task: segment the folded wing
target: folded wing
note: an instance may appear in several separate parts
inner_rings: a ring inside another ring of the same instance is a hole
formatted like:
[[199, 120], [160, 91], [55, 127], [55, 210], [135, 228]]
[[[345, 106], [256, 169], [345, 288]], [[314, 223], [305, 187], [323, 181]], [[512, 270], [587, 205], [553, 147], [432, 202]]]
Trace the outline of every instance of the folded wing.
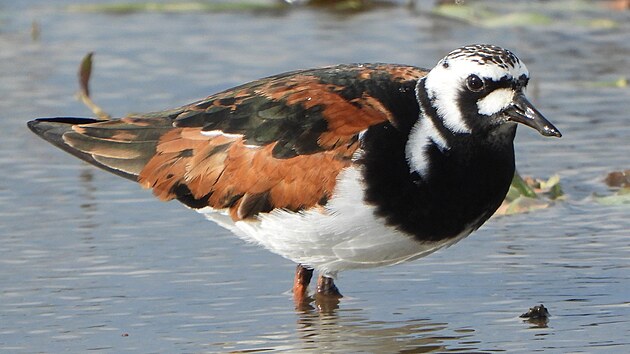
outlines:
[[135, 180], [163, 200], [177, 199], [193, 208], [227, 209], [234, 220], [244, 219], [279, 208], [295, 211], [325, 205], [335, 186], [338, 173], [352, 163], [352, 157], [360, 146], [359, 133], [377, 124], [395, 124], [396, 107], [400, 95], [413, 96], [414, 82], [426, 72], [414, 67], [382, 64], [340, 66], [293, 72], [256, 81], [222, 92], [178, 109], [105, 121], [80, 118], [47, 118], [29, 122], [32, 130], [55, 145], [92, 164], [129, 179]]

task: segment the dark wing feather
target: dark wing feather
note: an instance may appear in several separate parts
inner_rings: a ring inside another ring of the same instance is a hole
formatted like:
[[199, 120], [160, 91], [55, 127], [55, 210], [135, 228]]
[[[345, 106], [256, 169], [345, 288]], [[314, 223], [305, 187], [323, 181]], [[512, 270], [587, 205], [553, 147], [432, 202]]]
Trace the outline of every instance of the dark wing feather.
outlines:
[[100, 157], [78, 149], [66, 143], [63, 137], [67, 133], [71, 133], [74, 126], [96, 124], [103, 122], [96, 119], [85, 118], [59, 117], [57, 118], [42, 118], [28, 122], [28, 127], [36, 134], [52, 144], [69, 153], [87, 162], [105, 170], [131, 180], [137, 180], [137, 173], [126, 172], [125, 170], [112, 167], [113, 164], [98, 161]]
[[414, 92], [415, 82], [427, 72], [414, 67], [384, 64], [342, 65], [341, 66], [293, 72], [258, 80], [214, 95], [190, 105], [173, 110], [106, 121], [76, 118], [41, 119], [28, 123], [33, 131], [55, 145], [90, 163], [127, 178], [136, 180], [164, 200], [177, 199], [194, 208], [209, 206], [218, 209], [228, 208], [235, 221], [278, 208], [296, 211], [325, 204], [334, 189], [338, 173], [350, 164], [353, 155], [359, 147], [358, 134], [375, 125], [410, 126], [417, 118], [418, 110]]

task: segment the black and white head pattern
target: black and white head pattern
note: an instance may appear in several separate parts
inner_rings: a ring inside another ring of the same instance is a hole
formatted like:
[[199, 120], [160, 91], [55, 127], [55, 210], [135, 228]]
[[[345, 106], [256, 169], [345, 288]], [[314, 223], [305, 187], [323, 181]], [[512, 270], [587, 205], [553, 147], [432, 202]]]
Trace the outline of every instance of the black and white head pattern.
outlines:
[[[461, 92], [466, 89], [468, 77], [475, 75], [485, 83], [499, 82], [503, 80], [517, 80], [523, 76], [527, 78], [529, 74], [525, 65], [510, 51], [493, 45], [470, 45], [455, 50], [439, 61], [435, 68], [426, 76], [425, 86], [427, 93], [438, 113], [444, 121], [446, 127], [455, 133], [469, 133], [470, 129], [462, 115], [461, 110], [457, 103]], [[478, 114], [491, 116], [510, 106], [514, 93], [510, 86], [496, 89], [477, 101]]]
[[[511, 105], [515, 92], [516, 83], [526, 84], [529, 74], [525, 65], [510, 51], [493, 45], [468, 45], [452, 51], [442, 59], [437, 64], [417, 86], [417, 94], [423, 116], [411, 131], [407, 147], [407, 156], [412, 170], [424, 175], [428, 166], [424, 150], [428, 144], [434, 144], [443, 150], [449, 150], [448, 136], [456, 134], [468, 134], [473, 132], [475, 120], [487, 118], [487, 122], [479, 122], [490, 125], [494, 122], [503, 122], [495, 117]], [[423, 103], [423, 97], [429, 101]], [[428, 104], [431, 112], [427, 112]]]

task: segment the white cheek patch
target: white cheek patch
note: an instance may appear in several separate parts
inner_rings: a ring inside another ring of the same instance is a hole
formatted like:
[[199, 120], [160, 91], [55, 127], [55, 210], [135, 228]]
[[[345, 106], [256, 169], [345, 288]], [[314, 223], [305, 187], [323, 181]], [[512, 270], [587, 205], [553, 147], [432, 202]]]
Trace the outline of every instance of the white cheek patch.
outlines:
[[485, 97], [477, 102], [478, 111], [480, 114], [490, 116], [499, 112], [508, 107], [511, 103], [514, 95], [514, 90], [507, 88], [502, 88], [496, 90], [489, 94]]

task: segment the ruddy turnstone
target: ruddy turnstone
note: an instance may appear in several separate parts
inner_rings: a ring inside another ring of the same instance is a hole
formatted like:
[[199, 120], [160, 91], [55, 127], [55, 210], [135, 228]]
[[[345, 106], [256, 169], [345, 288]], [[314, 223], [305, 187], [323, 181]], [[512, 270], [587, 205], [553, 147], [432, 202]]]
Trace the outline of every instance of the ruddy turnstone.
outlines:
[[293, 291], [296, 302], [305, 301], [313, 269], [319, 272], [317, 295], [324, 298], [342, 297], [333, 281], [339, 271], [396, 264], [419, 258], [459, 241], [481, 226], [496, 210], [507, 193], [515, 168], [513, 142], [518, 122], [531, 127], [548, 137], [562, 134], [533, 107], [523, 94], [529, 79], [528, 69], [511, 51], [492, 45], [468, 45], [450, 52], [431, 71], [412, 66], [388, 64], [353, 64], [289, 72], [244, 84], [176, 109], [109, 120], [86, 118], [41, 118], [28, 123], [29, 128], [45, 140], [87, 162], [150, 188], [160, 200], [176, 199], [244, 239], [258, 244], [298, 264]]

